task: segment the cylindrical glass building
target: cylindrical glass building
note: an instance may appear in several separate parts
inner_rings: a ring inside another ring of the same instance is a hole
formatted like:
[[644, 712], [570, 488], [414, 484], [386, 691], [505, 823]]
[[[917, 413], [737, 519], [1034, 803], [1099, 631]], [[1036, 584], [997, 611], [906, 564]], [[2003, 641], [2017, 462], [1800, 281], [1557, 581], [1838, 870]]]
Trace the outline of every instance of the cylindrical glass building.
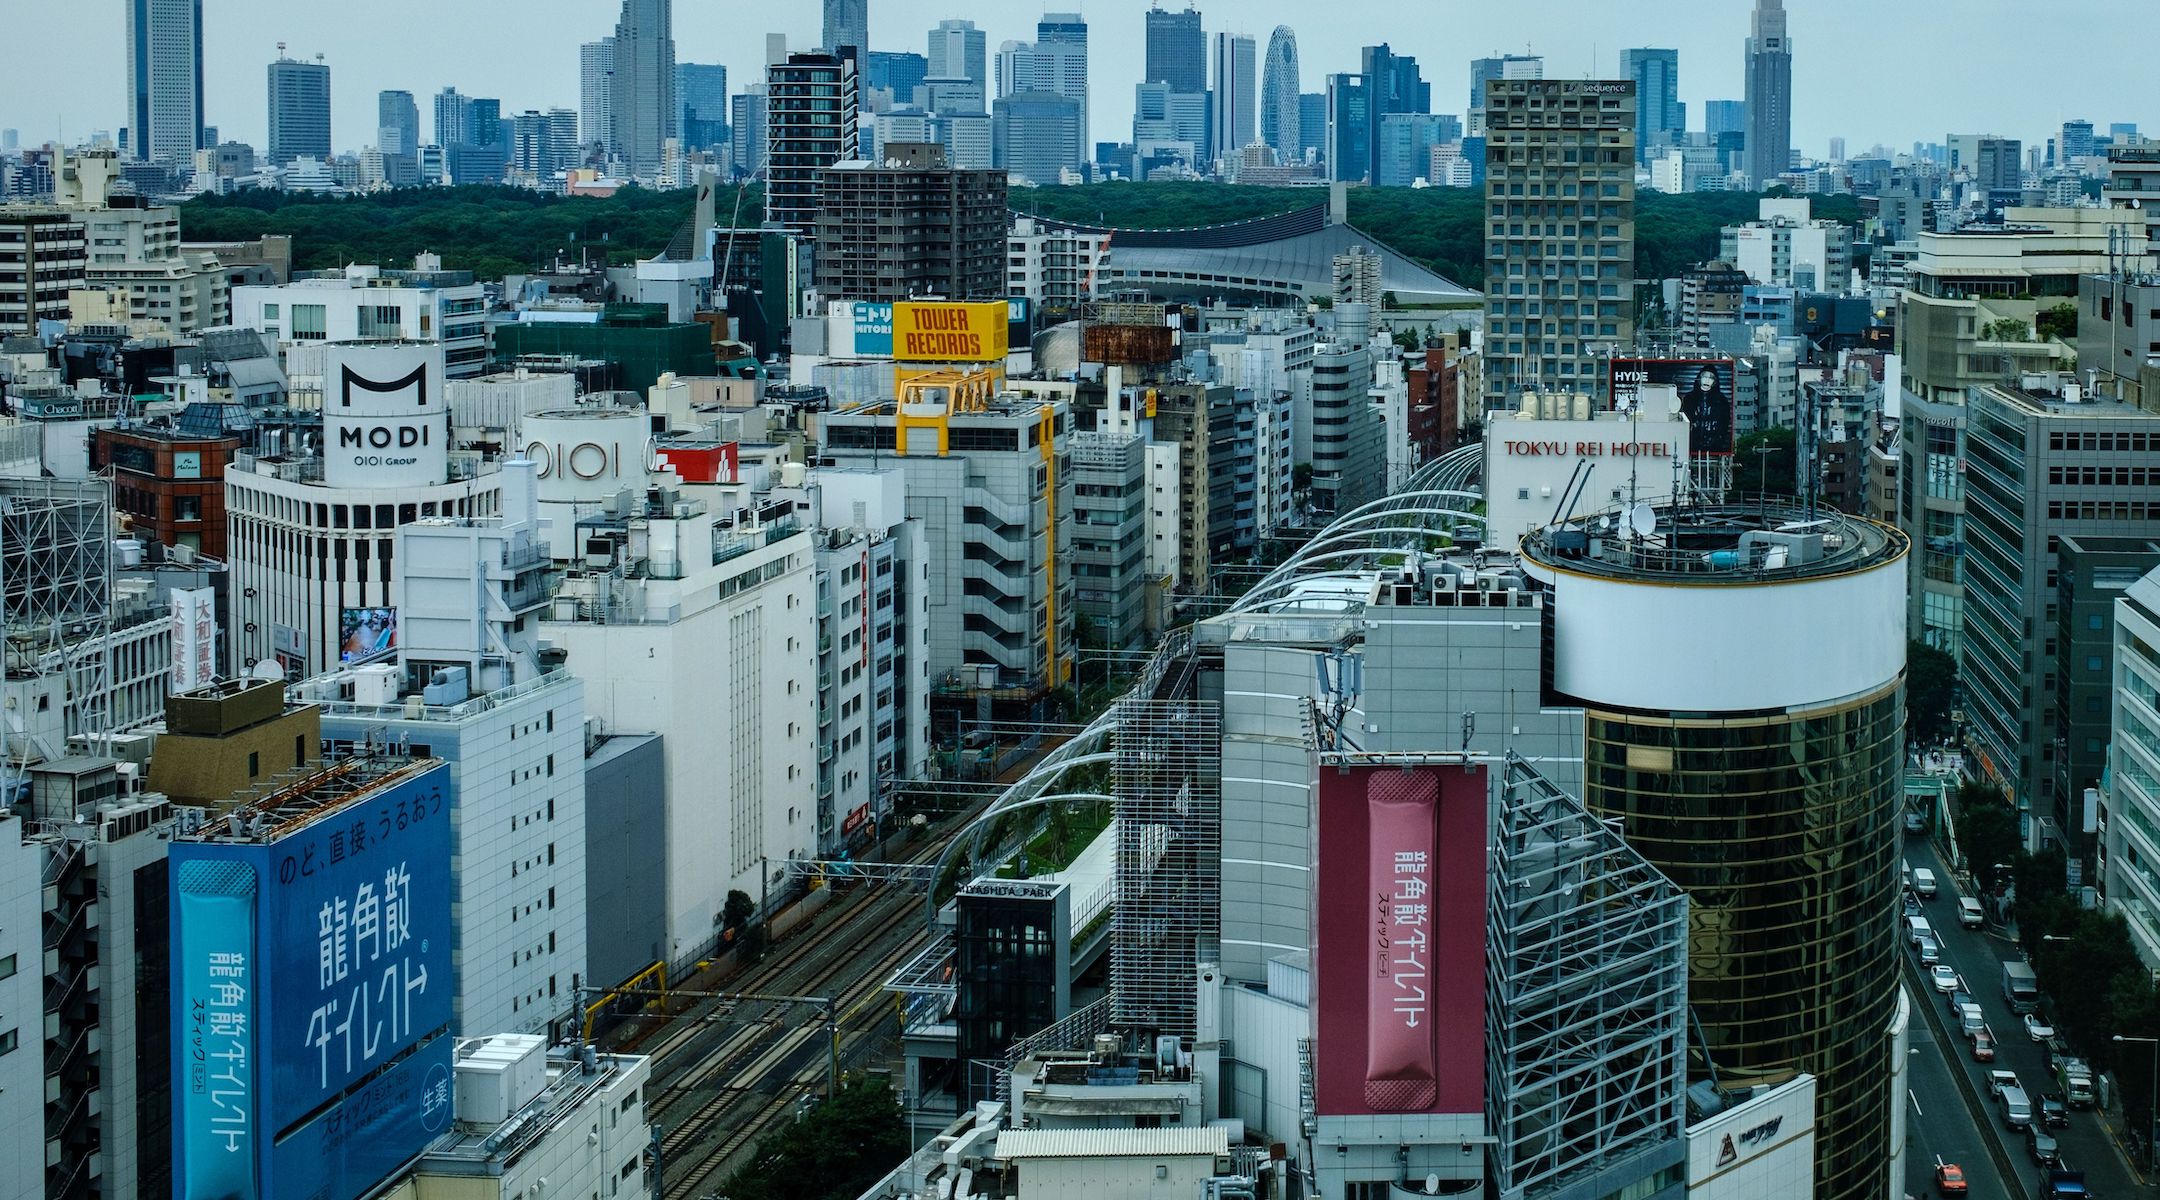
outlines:
[[1562, 699], [1585, 708], [1585, 801], [1594, 812], [1620, 819], [1627, 842], [1689, 894], [1691, 1074], [1730, 1089], [1781, 1083], [1805, 1071], [1818, 1079], [1816, 1196], [1829, 1200], [1871, 1200], [1882, 1195], [1891, 1147], [1892, 1026], [1897, 1002], [1896, 868], [1903, 736], [1904, 537], [1893, 529], [1843, 516], [1761, 508], [1684, 510], [1543, 531], [1523, 543], [1527, 567], [1552, 587], [1551, 683]]

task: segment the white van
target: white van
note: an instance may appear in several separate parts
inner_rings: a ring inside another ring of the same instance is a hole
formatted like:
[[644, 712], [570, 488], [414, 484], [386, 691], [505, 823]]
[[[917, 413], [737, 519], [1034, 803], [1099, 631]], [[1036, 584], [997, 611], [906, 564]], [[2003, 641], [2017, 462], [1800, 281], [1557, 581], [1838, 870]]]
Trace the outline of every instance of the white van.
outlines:
[[2030, 1126], [2032, 1119], [2031, 1104], [2025, 1091], [2020, 1087], [2005, 1087], [2000, 1095], [2005, 1123], [2012, 1128], [2024, 1128]]
[[1969, 1038], [1985, 1026], [1984, 1015], [1980, 1006], [1976, 1003], [1965, 1003], [1960, 1005], [1957, 1013], [1961, 1035]]
[[1924, 938], [1933, 936], [1932, 926], [1926, 918], [1921, 916], [1910, 916], [1906, 918], [1909, 940], [1916, 948]]
[[1932, 899], [1939, 893], [1935, 874], [1929, 868], [1915, 868], [1912, 874], [1912, 884], [1914, 892], [1923, 899]]
[[1961, 897], [1958, 902], [1958, 920], [1961, 927], [1968, 929], [1979, 929], [1985, 924], [1984, 910], [1979, 900], [1973, 897]]

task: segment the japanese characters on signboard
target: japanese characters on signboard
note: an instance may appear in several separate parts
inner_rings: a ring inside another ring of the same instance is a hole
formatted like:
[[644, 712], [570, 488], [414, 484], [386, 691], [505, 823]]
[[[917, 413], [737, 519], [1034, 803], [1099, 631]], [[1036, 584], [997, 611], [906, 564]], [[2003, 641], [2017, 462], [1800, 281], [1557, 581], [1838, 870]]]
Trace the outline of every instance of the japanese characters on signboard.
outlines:
[[215, 595], [213, 588], [176, 589], [172, 592], [169, 607], [173, 625], [170, 690], [177, 693], [193, 690], [214, 681], [216, 674], [215, 662], [216, 640]]
[[[174, 955], [178, 959], [175, 1153], [183, 1197], [306, 1195], [338, 1200], [370, 1186], [369, 1164], [407, 1157], [447, 1124], [450, 1095], [447, 1030], [451, 1009], [448, 774], [438, 765], [270, 841], [178, 841], [173, 845]], [[304, 1130], [305, 1155], [287, 1148]]]
[[1483, 1104], [1486, 832], [1485, 777], [1472, 766], [1422, 766], [1409, 768], [1323, 768], [1321, 778], [1315, 944], [1317, 1111], [1330, 1115], [1480, 1112]]

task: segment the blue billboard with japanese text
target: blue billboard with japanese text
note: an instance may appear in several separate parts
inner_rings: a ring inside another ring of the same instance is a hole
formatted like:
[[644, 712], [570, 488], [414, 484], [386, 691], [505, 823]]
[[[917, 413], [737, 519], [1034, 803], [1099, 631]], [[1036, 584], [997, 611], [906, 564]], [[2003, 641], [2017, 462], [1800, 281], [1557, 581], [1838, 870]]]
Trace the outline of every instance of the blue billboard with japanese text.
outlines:
[[176, 1179], [181, 1200], [298, 1196], [319, 1200], [347, 1200], [378, 1183], [449, 1125], [451, 1088], [450, 841], [447, 767], [424, 763], [402, 770], [340, 804], [265, 837], [217, 840], [223, 823], [172, 846]]

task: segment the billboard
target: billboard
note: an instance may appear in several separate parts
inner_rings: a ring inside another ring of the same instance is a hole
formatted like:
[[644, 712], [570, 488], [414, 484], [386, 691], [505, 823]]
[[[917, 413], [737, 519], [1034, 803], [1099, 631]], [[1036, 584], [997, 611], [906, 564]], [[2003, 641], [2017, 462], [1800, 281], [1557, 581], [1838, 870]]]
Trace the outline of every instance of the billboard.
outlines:
[[451, 1098], [449, 1018], [451, 1007], [448, 769], [436, 763], [304, 819], [280, 835], [240, 840], [175, 840], [171, 854], [175, 1117], [175, 1174], [181, 1200], [293, 1196], [346, 1200], [370, 1187], [448, 1126]]
[[894, 303], [892, 328], [893, 358], [910, 362], [1000, 362], [1006, 357], [1010, 309], [1004, 300], [982, 302], [912, 301]]
[[190, 691], [213, 681], [216, 675], [215, 652], [216, 644], [215, 593], [212, 588], [176, 589], [172, 591], [169, 602], [173, 631], [170, 692]]
[[340, 661], [347, 663], [371, 658], [396, 649], [397, 609], [393, 607], [348, 607], [340, 609]]
[[1320, 1115], [1482, 1113], [1484, 1104], [1485, 1030], [1484, 953], [1487, 858], [1486, 777], [1475, 765], [1321, 768], [1315, 913], [1315, 1106]]
[[1691, 454], [1698, 456], [1731, 456], [1735, 448], [1735, 365], [1731, 359], [1659, 359], [1615, 358], [1611, 360], [1610, 388], [1616, 409], [1631, 408], [1639, 389], [1646, 385], [1672, 386], [1679, 398], [1682, 413], [1689, 421]]
[[324, 481], [332, 487], [375, 488], [438, 485], [448, 480], [449, 414], [442, 392], [443, 361], [441, 345], [435, 343], [389, 342], [381, 343], [333, 343], [323, 346]]

